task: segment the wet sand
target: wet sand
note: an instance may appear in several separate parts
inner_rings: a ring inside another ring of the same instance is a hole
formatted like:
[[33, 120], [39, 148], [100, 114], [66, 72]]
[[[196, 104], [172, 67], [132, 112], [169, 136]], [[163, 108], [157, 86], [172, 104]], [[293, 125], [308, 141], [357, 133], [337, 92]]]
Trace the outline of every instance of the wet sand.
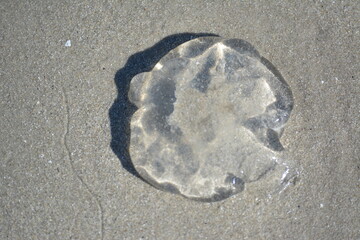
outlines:
[[[360, 239], [360, 59], [359, 2], [353, 1], [315, 3], [311, 2], [259, 1], [158, 1], [154, 3], [142, 1], [88, 1], [82, 3], [62, 0], [51, 3], [40, 1], [7, 1], [1, 4], [0, 135], [0, 210], [0, 239]], [[150, 68], [151, 62], [164, 52], [170, 43], [162, 40], [175, 34], [187, 36], [199, 33], [214, 34], [229, 38], [240, 38], [249, 42], [276, 67], [292, 89], [295, 105], [281, 141], [286, 150], [285, 154], [296, 166], [300, 174], [297, 181], [283, 192], [270, 195], [260, 184], [248, 187], [245, 191], [220, 202], [204, 203], [188, 200], [182, 197], [157, 190], [133, 175], [125, 146], [129, 135], [126, 118], [132, 110], [118, 105], [114, 112], [114, 101], [125, 96], [126, 84], [139, 69]]]

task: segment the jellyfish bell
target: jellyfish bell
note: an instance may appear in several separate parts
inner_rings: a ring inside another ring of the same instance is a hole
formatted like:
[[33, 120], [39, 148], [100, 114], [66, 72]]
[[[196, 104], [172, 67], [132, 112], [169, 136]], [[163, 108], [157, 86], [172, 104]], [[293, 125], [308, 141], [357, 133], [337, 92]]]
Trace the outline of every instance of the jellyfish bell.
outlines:
[[187, 42], [172, 50], [157, 63], [152, 71], [139, 74], [132, 80], [129, 92], [129, 98], [138, 108], [131, 120], [131, 138], [129, 152], [135, 168], [143, 179], [157, 188], [179, 194], [192, 199], [204, 201], [217, 201], [244, 190], [247, 184], [257, 181], [273, 171], [277, 163], [277, 155], [283, 148], [280, 139], [282, 131], [290, 115], [294, 103], [290, 89], [279, 73], [272, 68], [249, 43], [242, 40], [216, 37], [202, 37]]

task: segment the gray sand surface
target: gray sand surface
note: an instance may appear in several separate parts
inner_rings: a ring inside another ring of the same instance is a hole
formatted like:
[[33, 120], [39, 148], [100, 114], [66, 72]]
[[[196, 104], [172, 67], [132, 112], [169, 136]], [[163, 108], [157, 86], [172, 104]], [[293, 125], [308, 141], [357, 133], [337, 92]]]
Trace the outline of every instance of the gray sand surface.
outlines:
[[[318, 239], [360, 239], [360, 13], [359, 1], [172, 1], [64, 1], [5, 1], [0, 4], [0, 84], [0, 239]], [[119, 159], [110, 146], [111, 138], [109, 111], [118, 94], [114, 79], [117, 71], [124, 67], [130, 56], [151, 47], [170, 34], [187, 33], [212, 33], [228, 38], [240, 38], [249, 42], [280, 71], [293, 91], [295, 106], [281, 141], [300, 172], [299, 180], [283, 192], [267, 196], [261, 186], [247, 189], [243, 192], [223, 201], [212, 203], [200, 203], [157, 190], [139, 179], [123, 168]], [[69, 39], [72, 46], [64, 46]]]

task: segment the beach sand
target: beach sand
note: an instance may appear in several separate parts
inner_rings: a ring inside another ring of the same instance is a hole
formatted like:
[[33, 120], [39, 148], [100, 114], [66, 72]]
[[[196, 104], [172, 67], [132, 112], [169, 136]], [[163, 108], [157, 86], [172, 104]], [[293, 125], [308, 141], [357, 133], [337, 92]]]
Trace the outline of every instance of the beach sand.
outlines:
[[[360, 13], [360, 1], [327, 1], [321, 2], [289, 1], [155, 1], [61, 1], [2, 1], [0, 8], [1, 27], [0, 94], [0, 239], [289, 239], [360, 239]], [[176, 195], [160, 191], [145, 183], [127, 170], [126, 153], [123, 147], [128, 137], [128, 129], [116, 121], [125, 122], [121, 107], [113, 103], [118, 96], [127, 96], [121, 84], [122, 79], [128, 80], [136, 71], [151, 66], [146, 61], [155, 59], [168, 47], [162, 40], [175, 34], [184, 37], [194, 36], [199, 33], [214, 34], [227, 38], [239, 38], [249, 42], [278, 69], [293, 91], [295, 105], [281, 140], [286, 150], [286, 157], [291, 160], [299, 171], [298, 181], [281, 192], [269, 195], [259, 184], [223, 201], [210, 203], [195, 202]], [[150, 48], [160, 43], [160, 47]]]

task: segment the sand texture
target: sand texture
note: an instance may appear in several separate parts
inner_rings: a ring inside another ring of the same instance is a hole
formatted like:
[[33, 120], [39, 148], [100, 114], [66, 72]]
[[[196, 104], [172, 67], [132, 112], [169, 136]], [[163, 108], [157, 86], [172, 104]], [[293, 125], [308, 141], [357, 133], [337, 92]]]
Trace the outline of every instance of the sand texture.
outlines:
[[[4, 0], [0, 5], [0, 179], [0, 239], [257, 239], [360, 239], [360, 1], [185, 1], [181, 0], [167, 1], [64, 1], [18, 1]], [[252, 44], [262, 56], [274, 65], [291, 88], [294, 104], [290, 117], [280, 139], [286, 158], [291, 160], [300, 175], [286, 188], [271, 192], [259, 182], [224, 200], [210, 203], [198, 202], [156, 189], [139, 178], [129, 157], [130, 118], [136, 109], [127, 98], [131, 78], [144, 71], [150, 71], [156, 62], [169, 51], [180, 44], [195, 37], [211, 35], [242, 39]]]

